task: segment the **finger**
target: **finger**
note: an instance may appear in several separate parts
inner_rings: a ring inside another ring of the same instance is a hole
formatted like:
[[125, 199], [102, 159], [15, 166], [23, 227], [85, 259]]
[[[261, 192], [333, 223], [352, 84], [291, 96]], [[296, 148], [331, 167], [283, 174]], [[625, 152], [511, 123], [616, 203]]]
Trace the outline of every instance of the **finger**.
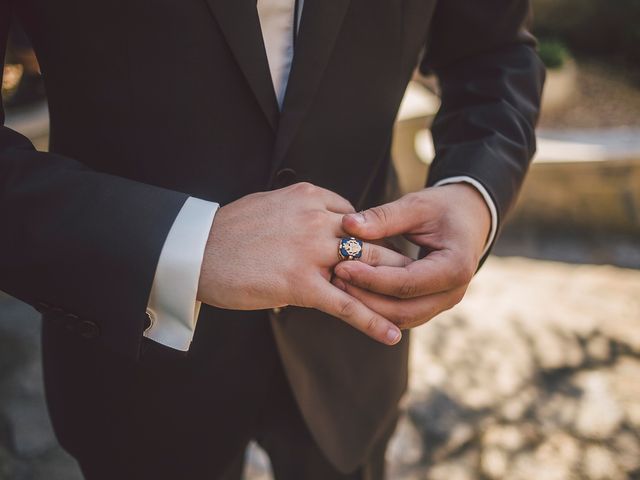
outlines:
[[382, 246], [366, 242], [363, 243], [362, 257], [358, 260], [372, 266], [383, 266], [404, 267], [413, 262], [412, 259], [398, 252]]
[[329, 211], [334, 212], [340, 214], [345, 214], [354, 213], [355, 209], [351, 203], [346, 199], [336, 193], [321, 187], [315, 187], [319, 190], [318, 195], [321, 196], [325, 206]]
[[425, 221], [425, 215], [417, 203], [419, 199], [415, 194], [409, 194], [396, 201], [382, 205], [357, 213], [346, 215], [343, 219], [343, 225], [346, 231], [354, 236], [368, 240], [378, 239], [401, 234], [408, 232]]
[[464, 287], [432, 295], [411, 299], [398, 299], [373, 293], [346, 283], [339, 279], [334, 279], [334, 284], [379, 314], [390, 320], [402, 329], [414, 328], [427, 322], [439, 314], [453, 307], [461, 301], [466, 290]]
[[336, 254], [337, 252], [338, 244], [341, 238], [347, 237], [349, 236], [345, 231], [342, 225], [342, 218], [345, 214], [329, 211], [328, 214], [331, 224], [331, 232], [335, 238]]
[[[364, 242], [362, 248], [362, 255], [357, 261], [363, 262], [372, 266], [388, 266], [403, 267], [414, 261], [414, 260], [394, 250], [380, 245]], [[335, 238], [335, 244], [330, 244], [323, 249], [329, 254], [324, 257], [325, 265], [327, 260], [335, 265], [342, 261], [346, 262], [349, 260], [341, 260], [338, 252], [341, 240], [345, 236], [344, 232], [340, 232], [340, 238]]]
[[315, 308], [340, 319], [378, 342], [388, 345], [395, 345], [401, 340], [401, 333], [398, 327], [354, 298], [323, 279], [318, 284], [314, 294], [315, 302], [311, 305]]
[[398, 298], [414, 298], [446, 291], [469, 284], [475, 270], [465, 261], [457, 260], [452, 256], [439, 251], [430, 254], [424, 258], [411, 263], [404, 267], [393, 267], [383, 266], [373, 267], [362, 262], [343, 262], [336, 266], [334, 270], [335, 275], [348, 283], [373, 292]]

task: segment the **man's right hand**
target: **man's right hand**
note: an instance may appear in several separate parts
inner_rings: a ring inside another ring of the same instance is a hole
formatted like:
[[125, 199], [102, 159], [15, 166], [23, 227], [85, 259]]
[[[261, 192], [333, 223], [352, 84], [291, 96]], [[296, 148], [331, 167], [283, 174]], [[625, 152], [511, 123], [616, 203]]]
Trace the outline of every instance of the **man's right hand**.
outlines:
[[[374, 339], [389, 345], [397, 343], [402, 336], [398, 327], [351, 296], [330, 283], [334, 267], [339, 261], [337, 253], [339, 239], [346, 235], [342, 228], [342, 215], [355, 212], [353, 206], [338, 194], [307, 183], [300, 183], [279, 190], [249, 195], [223, 207], [217, 212], [205, 250], [198, 291], [198, 300], [216, 307], [238, 310], [257, 310], [291, 305], [318, 309], [343, 320]], [[362, 260], [371, 265], [406, 266], [412, 259], [378, 245], [364, 244]]]

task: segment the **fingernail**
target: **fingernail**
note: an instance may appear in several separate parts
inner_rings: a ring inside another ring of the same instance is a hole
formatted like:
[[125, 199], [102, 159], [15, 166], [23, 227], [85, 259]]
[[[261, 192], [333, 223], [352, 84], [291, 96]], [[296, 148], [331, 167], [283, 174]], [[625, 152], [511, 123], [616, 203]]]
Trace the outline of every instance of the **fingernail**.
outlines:
[[388, 329], [387, 334], [387, 339], [390, 345], [394, 345], [398, 343], [400, 341], [401, 337], [401, 332], [397, 329], [392, 327]]
[[341, 290], [346, 291], [347, 288], [345, 283], [340, 279], [338, 278], [334, 278], [333, 283], [335, 286]]
[[365, 216], [361, 213], [356, 213], [354, 214], [350, 214], [349, 216], [354, 219], [357, 223], [362, 224], [363, 224], [367, 221], [366, 220]]

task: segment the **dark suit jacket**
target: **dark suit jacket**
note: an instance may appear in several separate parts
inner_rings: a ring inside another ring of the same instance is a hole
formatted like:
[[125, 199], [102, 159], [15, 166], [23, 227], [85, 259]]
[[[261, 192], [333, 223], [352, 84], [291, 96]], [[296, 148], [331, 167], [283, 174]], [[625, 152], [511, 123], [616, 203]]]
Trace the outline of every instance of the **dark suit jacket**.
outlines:
[[[250, 193], [305, 180], [337, 192], [360, 208], [380, 202], [388, 169], [392, 127], [403, 93], [416, 65], [436, 73], [442, 82], [443, 106], [433, 126], [437, 154], [427, 184], [455, 175], [468, 175], [480, 181], [492, 195], [502, 220], [514, 201], [535, 148], [534, 133], [544, 70], [534, 50], [534, 40], [524, 27], [529, 11], [529, 0], [306, 0], [283, 110], [279, 113], [270, 78], [254, 0], [109, 0], [0, 0], [0, 39], [3, 52], [11, 11], [19, 17], [32, 40], [44, 75], [51, 116], [51, 153], [38, 153], [26, 138], [2, 126], [0, 133], [0, 288], [44, 312], [47, 328], [65, 330], [70, 342], [84, 342], [107, 357], [134, 362], [139, 356], [149, 290], [165, 236], [188, 195], [226, 203]], [[393, 415], [406, 383], [406, 342], [396, 348], [383, 347], [319, 312], [291, 309], [271, 321], [276, 341], [293, 389], [309, 426], [330, 459], [343, 470], [354, 468]], [[44, 338], [51, 359], [71, 355], [58, 334]], [[64, 398], [82, 397], [86, 384], [56, 378]], [[215, 323], [216, 309], [206, 311]]]

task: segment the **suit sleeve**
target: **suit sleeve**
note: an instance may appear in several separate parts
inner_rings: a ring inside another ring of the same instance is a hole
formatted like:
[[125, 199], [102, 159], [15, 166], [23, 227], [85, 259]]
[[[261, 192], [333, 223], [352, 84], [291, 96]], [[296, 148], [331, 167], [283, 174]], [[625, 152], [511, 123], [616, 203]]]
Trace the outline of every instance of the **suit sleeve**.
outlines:
[[[159, 188], [91, 170], [82, 164], [81, 159], [73, 159], [50, 153], [38, 152], [26, 138], [4, 126], [4, 111], [0, 111], [0, 289], [42, 311], [46, 320], [57, 323], [79, 337], [133, 359], [137, 358], [147, 317], [145, 311], [159, 256], [165, 239], [188, 195]], [[0, 0], [0, 55], [4, 58], [10, 15], [10, 0]]]
[[436, 155], [430, 169], [427, 186], [432, 186], [447, 178], [464, 176], [473, 178], [486, 188], [497, 208], [498, 224], [502, 225], [518, 194], [536, 147], [535, 131], [545, 74], [543, 66], [536, 52], [536, 40], [525, 28], [531, 11], [529, 0], [438, 0], [430, 34], [420, 66], [422, 72], [433, 72], [438, 76], [442, 93], [442, 104], [432, 127]]

